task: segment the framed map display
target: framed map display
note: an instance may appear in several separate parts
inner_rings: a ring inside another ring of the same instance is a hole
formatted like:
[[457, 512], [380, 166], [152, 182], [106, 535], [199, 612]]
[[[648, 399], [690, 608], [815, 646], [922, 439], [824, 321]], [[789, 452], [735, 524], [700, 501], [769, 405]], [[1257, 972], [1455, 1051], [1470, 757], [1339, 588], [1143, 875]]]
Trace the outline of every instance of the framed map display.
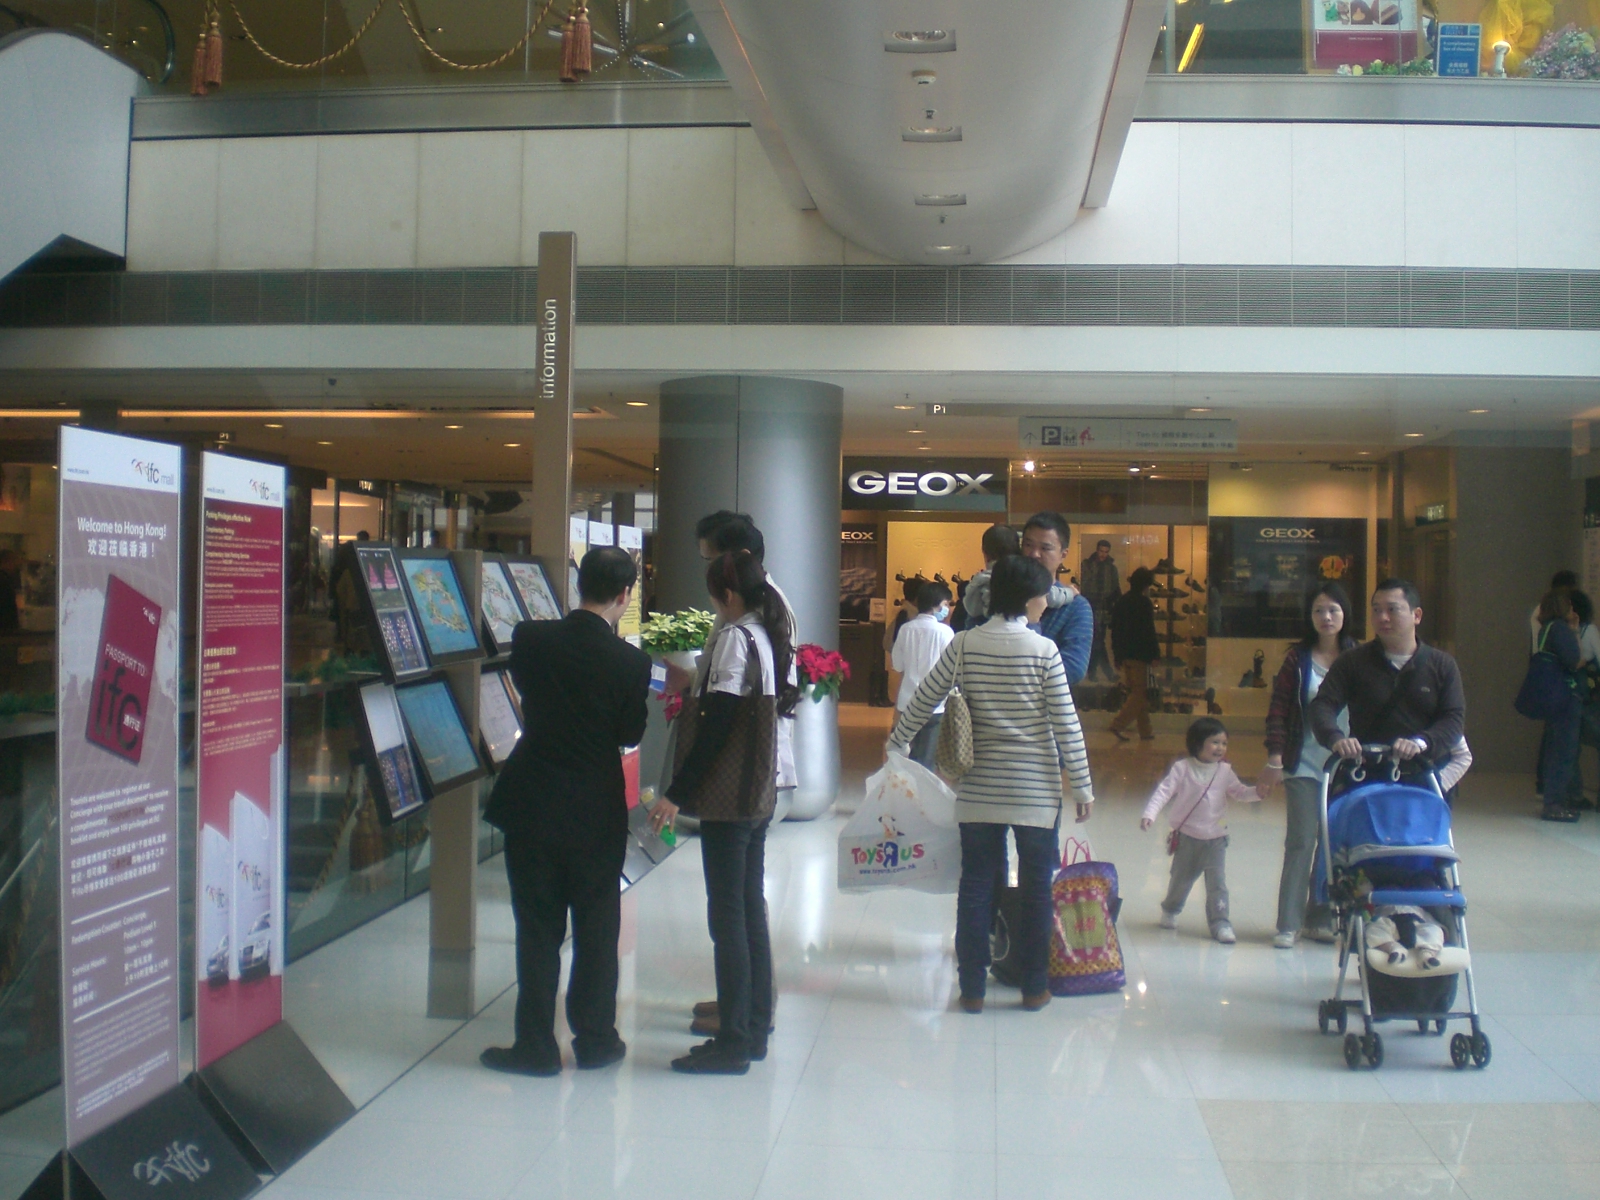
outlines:
[[480, 603], [486, 636], [494, 654], [509, 654], [516, 625], [527, 618], [504, 559], [497, 555], [485, 554], [482, 563], [481, 596]]
[[356, 545], [355, 551], [374, 626], [392, 677], [399, 680], [417, 676], [429, 670], [429, 659], [403, 582], [393, 547], [383, 544]]
[[506, 559], [506, 565], [530, 620], [559, 620], [563, 615], [543, 566], [537, 559]]
[[396, 689], [400, 710], [421, 766], [425, 784], [430, 797], [481, 777], [485, 772], [482, 762], [471, 741], [459, 708], [447, 683], [441, 679], [431, 679]]
[[492, 764], [497, 768], [505, 763], [510, 756], [522, 734], [522, 727], [519, 704], [514, 703], [507, 673], [503, 669], [491, 668], [483, 671], [480, 676], [479, 719], [480, 736], [485, 750]]
[[465, 599], [464, 591], [449, 551], [404, 549], [397, 552], [403, 579], [412, 602], [417, 621], [434, 667], [484, 656], [476, 623]]

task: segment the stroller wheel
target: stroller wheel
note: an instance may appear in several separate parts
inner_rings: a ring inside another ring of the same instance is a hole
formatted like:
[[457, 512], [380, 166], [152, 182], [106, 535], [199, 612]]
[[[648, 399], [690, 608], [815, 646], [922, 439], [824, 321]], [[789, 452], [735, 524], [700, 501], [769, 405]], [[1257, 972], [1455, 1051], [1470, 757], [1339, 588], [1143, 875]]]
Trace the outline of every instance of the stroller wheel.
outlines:
[[1337, 1030], [1339, 1034], [1346, 1034], [1348, 1023], [1348, 1009], [1342, 1002], [1338, 1002], [1335, 1017]]
[[1363, 1039], [1363, 1050], [1368, 1063], [1374, 1070], [1380, 1068], [1383, 1062], [1384, 1054], [1382, 1038], [1378, 1033], [1374, 1032]]
[[1442, 1036], [1445, 1032], [1447, 1023], [1445, 1019], [1441, 1018], [1435, 1021], [1434, 1036]]
[[1329, 1033], [1330, 1027], [1329, 1002], [1325, 1000], [1319, 1002], [1317, 1020], [1320, 1033], [1324, 1035]]
[[1487, 1066], [1491, 1057], [1491, 1048], [1489, 1040], [1486, 1035], [1478, 1031], [1471, 1036], [1471, 1057], [1474, 1066], [1480, 1069]]
[[1459, 1070], [1467, 1066], [1471, 1058], [1472, 1038], [1464, 1033], [1457, 1033], [1450, 1039], [1449, 1048], [1452, 1065]]
[[1429, 1029], [1429, 1022], [1427, 1018], [1417, 1019], [1418, 1030], [1419, 1034], [1426, 1034]]
[[1343, 1045], [1343, 1053], [1345, 1061], [1348, 1067], [1353, 1070], [1359, 1066], [1363, 1054], [1362, 1038], [1352, 1033], [1346, 1035]]

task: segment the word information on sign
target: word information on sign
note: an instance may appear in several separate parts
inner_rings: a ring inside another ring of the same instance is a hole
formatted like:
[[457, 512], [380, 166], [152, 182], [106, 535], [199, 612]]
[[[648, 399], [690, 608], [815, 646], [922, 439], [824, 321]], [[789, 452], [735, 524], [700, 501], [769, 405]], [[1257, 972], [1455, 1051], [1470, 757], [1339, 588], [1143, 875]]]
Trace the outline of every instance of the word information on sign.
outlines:
[[1236, 452], [1238, 448], [1236, 422], [1226, 419], [1106, 418], [1078, 416], [1024, 417], [1019, 420], [1019, 444], [1023, 450], [1058, 449], [1089, 451], [1192, 454], [1216, 452]]

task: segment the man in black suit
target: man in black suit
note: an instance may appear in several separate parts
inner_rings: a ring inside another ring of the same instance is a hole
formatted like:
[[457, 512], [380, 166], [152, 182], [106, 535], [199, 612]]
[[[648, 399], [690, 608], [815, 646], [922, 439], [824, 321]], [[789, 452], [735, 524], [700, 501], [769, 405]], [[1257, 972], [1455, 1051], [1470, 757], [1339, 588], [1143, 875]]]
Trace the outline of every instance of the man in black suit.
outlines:
[[651, 658], [615, 635], [612, 625], [628, 606], [638, 574], [627, 552], [610, 547], [588, 551], [578, 569], [581, 606], [559, 622], [524, 622], [515, 629], [509, 669], [523, 701], [525, 731], [496, 784], [485, 817], [505, 833], [505, 858], [517, 935], [518, 997], [514, 1046], [485, 1048], [480, 1061], [493, 1070], [544, 1076], [559, 1074], [562, 1064], [554, 1030], [561, 952], [569, 908], [573, 915], [573, 955], [565, 1007], [578, 1069], [594, 1069], [619, 1061], [627, 1050], [615, 1027], [620, 919], [620, 877], [629, 829], [620, 748], [638, 744], [646, 727]]

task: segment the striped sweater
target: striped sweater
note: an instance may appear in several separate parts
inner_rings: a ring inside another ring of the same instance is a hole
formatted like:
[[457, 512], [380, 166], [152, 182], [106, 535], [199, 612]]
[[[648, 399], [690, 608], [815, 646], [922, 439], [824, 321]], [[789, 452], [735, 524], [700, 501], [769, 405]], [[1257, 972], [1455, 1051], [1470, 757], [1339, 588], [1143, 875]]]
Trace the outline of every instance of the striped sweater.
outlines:
[[972, 717], [974, 764], [957, 786], [957, 821], [1052, 827], [1060, 817], [1063, 799], [1061, 774], [1065, 769], [1077, 802], [1093, 802], [1092, 783], [1083, 736], [1058, 649], [1052, 641], [1027, 629], [1025, 618], [996, 617], [958, 635], [923, 681], [891, 732], [889, 747], [902, 753], [954, 686], [960, 686]]

